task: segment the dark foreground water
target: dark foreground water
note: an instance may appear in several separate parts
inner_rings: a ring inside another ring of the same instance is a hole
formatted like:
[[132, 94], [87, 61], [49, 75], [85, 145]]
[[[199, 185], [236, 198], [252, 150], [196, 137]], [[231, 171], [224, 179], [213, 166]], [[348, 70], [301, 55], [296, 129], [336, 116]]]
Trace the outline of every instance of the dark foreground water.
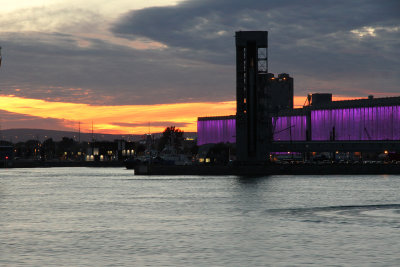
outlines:
[[132, 171], [118, 168], [52, 168], [48, 169], [0, 169], [0, 266], [312, 266], [400, 266], [400, 176], [277, 176], [250, 178], [234, 177], [176, 176], [156, 177], [134, 176]]

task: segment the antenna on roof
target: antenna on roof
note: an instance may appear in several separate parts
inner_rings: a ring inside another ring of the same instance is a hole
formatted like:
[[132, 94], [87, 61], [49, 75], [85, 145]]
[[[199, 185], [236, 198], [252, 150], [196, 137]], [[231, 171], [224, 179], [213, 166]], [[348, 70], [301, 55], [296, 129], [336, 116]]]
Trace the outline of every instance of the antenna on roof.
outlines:
[[311, 104], [312, 99], [312, 95], [313, 94], [309, 93], [306, 98], [305, 102], [304, 102], [303, 106], [310, 106]]

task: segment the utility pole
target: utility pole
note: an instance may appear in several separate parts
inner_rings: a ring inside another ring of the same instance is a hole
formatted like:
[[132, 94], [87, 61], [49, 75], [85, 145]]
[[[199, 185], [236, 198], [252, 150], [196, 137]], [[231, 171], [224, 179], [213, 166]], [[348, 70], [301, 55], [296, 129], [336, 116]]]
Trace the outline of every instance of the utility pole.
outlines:
[[80, 143], [81, 142], [80, 137], [80, 120], [78, 123], [78, 142]]

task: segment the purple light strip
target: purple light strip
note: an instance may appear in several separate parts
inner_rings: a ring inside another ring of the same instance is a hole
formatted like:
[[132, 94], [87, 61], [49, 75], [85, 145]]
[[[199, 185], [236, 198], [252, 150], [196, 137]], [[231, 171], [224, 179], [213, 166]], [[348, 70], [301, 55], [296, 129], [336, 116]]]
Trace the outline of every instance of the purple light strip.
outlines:
[[197, 121], [197, 129], [198, 135], [197, 144], [200, 145], [212, 143], [221, 143], [219, 142], [228, 143], [236, 143], [236, 119], [226, 119], [224, 120], [215, 120]]
[[276, 117], [272, 119], [272, 123], [274, 128], [273, 133], [273, 140], [276, 141], [306, 141], [306, 116], [285, 116], [283, 117]]
[[314, 110], [311, 114], [312, 140], [331, 140], [334, 134], [334, 139], [343, 141], [346, 140], [400, 140], [400, 106], [385, 106], [381, 107], [368, 107], [344, 109], [324, 110]]
[[[367, 107], [343, 109], [323, 110], [315, 110], [311, 111], [311, 130], [312, 134], [311, 139], [315, 141], [324, 141], [331, 140], [334, 132], [334, 139], [339, 141], [352, 140], [360, 140], [364, 141], [373, 140], [400, 140], [400, 106], [384, 106], [382, 107]], [[236, 138], [235, 119], [215, 120], [210, 119], [206, 121], [198, 121], [198, 145], [223, 142], [236, 143]], [[286, 116], [273, 118], [273, 125], [275, 125], [273, 137], [273, 141], [302, 141], [306, 140], [306, 116]]]

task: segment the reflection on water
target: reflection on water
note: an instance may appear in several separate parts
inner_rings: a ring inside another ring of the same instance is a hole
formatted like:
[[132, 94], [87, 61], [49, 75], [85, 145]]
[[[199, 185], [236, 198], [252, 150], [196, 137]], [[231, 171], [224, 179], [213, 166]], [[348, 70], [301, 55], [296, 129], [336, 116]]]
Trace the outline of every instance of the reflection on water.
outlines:
[[117, 168], [53, 168], [49, 169], [15, 169], [1, 170], [0, 187], [0, 266], [7, 266], [225, 266], [291, 266], [295, 265], [338, 266], [397, 266], [400, 261], [398, 250], [400, 215], [399, 176], [293, 176], [247, 177], [166, 176], [158, 177], [134, 176], [131, 171]]

